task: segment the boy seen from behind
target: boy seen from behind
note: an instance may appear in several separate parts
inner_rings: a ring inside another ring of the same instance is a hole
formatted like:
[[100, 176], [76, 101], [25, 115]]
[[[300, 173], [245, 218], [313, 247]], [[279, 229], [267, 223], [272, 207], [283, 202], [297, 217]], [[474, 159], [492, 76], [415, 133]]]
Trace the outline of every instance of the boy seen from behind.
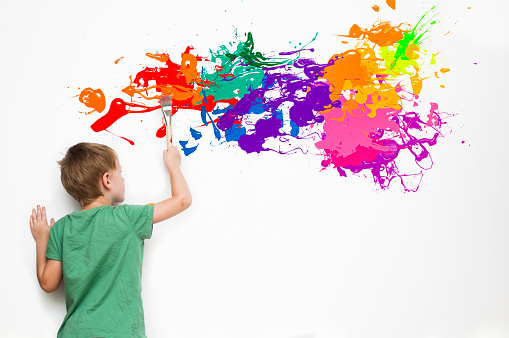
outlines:
[[60, 162], [62, 183], [67, 192], [80, 203], [82, 209], [68, 214], [56, 222], [52, 218], [48, 226], [45, 207], [33, 209], [29, 221], [32, 234], [36, 242], [37, 276], [41, 288], [48, 293], [57, 289], [63, 278], [65, 286], [65, 297], [67, 313], [56, 337], [146, 337], [141, 292], [141, 283], [144, 241], [152, 236], [152, 225], [179, 214], [191, 205], [191, 192], [180, 169], [181, 157], [177, 148], [173, 146], [163, 152], [163, 159], [170, 174], [172, 197], [155, 204], [139, 205], [113, 205], [124, 201], [125, 187], [121, 171], [122, 167], [114, 150], [105, 145], [93, 143], [79, 143], [69, 148], [64, 158]]

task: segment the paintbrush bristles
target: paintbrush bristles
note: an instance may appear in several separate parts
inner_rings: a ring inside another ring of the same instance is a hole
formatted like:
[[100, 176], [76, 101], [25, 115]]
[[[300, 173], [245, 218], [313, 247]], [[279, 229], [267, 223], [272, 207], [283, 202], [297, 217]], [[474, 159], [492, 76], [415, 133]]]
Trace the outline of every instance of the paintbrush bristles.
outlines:
[[160, 103], [162, 108], [164, 109], [168, 107], [171, 108], [172, 106], [172, 97], [170, 96], [162, 96], [160, 99]]
[[171, 126], [172, 112], [172, 97], [170, 96], [162, 96], [160, 99], [160, 103], [164, 118], [166, 126]]

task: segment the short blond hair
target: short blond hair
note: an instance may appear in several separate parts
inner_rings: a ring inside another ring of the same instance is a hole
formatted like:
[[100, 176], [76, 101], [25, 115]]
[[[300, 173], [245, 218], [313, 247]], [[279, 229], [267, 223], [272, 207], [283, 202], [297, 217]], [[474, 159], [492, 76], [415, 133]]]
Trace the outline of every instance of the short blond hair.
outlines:
[[63, 159], [57, 162], [60, 166], [61, 172], [61, 181], [66, 191], [84, 207], [89, 204], [94, 200], [103, 195], [99, 188], [99, 184], [103, 174], [111, 170], [116, 170], [116, 166], [117, 154], [113, 149], [103, 144], [82, 142], [69, 148]]

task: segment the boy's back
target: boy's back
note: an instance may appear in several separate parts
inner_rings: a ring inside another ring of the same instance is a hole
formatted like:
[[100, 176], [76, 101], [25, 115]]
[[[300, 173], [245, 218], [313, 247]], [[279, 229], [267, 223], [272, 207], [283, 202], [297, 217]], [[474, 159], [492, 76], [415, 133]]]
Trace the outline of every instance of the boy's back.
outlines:
[[67, 192], [78, 201], [83, 209], [65, 216], [56, 222], [52, 218], [48, 226], [45, 207], [38, 206], [32, 210], [29, 222], [31, 231], [36, 243], [37, 277], [41, 288], [47, 292], [54, 292], [64, 279], [67, 313], [58, 333], [58, 337], [146, 337], [141, 292], [141, 280], [144, 240], [152, 236], [152, 225], [168, 219], [187, 209], [191, 204], [192, 197], [186, 181], [180, 169], [181, 157], [177, 147], [171, 146], [163, 152], [163, 159], [170, 175], [171, 197], [154, 204], [112, 206], [125, 200], [125, 185], [120, 162], [116, 153], [109, 146], [93, 143], [79, 143], [69, 148], [64, 158], [60, 162], [62, 183]]
[[154, 205], [122, 205], [117, 207], [109, 206], [102, 206], [80, 211], [76, 211], [58, 220], [52, 227], [45, 258], [61, 261], [62, 263], [67, 313], [58, 333], [58, 337], [64, 336], [111, 337], [145, 337], [145, 329], [141, 293], [141, 281], [144, 239], [151, 238]]

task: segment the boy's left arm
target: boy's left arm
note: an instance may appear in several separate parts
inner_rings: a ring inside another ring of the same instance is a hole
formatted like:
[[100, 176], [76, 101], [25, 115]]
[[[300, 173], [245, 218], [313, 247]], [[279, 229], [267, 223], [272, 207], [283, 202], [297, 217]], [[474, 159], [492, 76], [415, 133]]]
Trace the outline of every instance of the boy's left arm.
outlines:
[[60, 284], [62, 277], [62, 269], [61, 262], [57, 260], [47, 259], [45, 256], [51, 227], [55, 222], [52, 217], [50, 225], [48, 225], [45, 207], [41, 208], [38, 204], [37, 210], [34, 208], [30, 217], [30, 226], [32, 234], [36, 242], [37, 275], [39, 283], [42, 289], [48, 293], [56, 290]]

